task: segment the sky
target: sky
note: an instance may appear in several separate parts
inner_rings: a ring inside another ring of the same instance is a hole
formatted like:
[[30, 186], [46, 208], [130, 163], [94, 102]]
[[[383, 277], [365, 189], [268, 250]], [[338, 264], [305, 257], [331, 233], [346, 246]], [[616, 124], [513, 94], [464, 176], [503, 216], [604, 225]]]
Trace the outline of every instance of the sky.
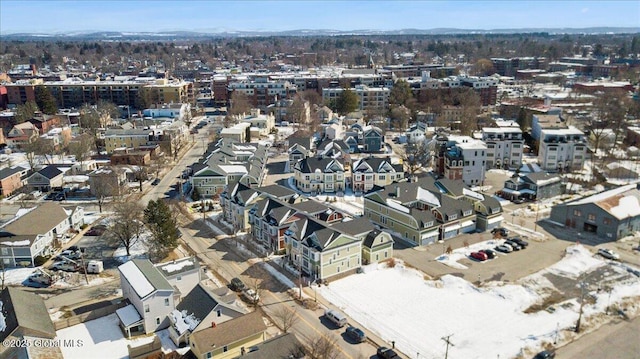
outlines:
[[60, 1], [0, 0], [0, 35], [20, 32], [41, 33], [61, 33], [75, 31], [159, 32], [176, 30], [209, 32], [230, 31], [276, 31], [308, 29], [359, 30], [365, 29], [380, 30], [451, 28], [473, 29], [538, 28], [577, 28], [607, 26], [624, 27], [640, 27], [640, 1], [634, 0], [620, 1], [584, 1], [572, 0], [542, 1], [465, 1], [461, 0], [447, 1], [392, 1], [340, 1], [336, 0], [314, 1], [297, 0], [281, 1], [190, 1], [117, 0], [107, 1], [82, 0], [78, 1]]

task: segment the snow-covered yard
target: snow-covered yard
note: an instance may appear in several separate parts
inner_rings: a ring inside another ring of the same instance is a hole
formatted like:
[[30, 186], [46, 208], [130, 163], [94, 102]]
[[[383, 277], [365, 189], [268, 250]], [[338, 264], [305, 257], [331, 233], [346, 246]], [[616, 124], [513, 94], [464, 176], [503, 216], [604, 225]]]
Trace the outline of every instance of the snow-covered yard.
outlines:
[[[448, 275], [436, 281], [426, 280], [421, 272], [397, 264], [394, 268], [382, 268], [341, 279], [319, 289], [322, 295], [356, 321], [388, 342], [394, 341], [398, 349], [411, 357], [444, 357], [445, 343], [441, 338], [451, 335], [450, 341], [456, 345], [449, 348], [449, 355], [461, 358], [510, 358], [526, 353], [535, 353], [546, 343], [565, 340], [564, 335], [571, 335], [565, 330], [577, 322], [579, 305], [576, 299], [568, 300], [569, 305], [558, 305], [553, 313], [543, 310], [528, 314], [523, 311], [534, 304], [542, 302], [545, 287], [552, 286], [548, 281], [536, 280], [544, 273], [537, 273], [520, 282], [529, 284], [507, 284], [496, 281], [479, 288], [459, 277]], [[553, 266], [544, 270], [554, 274], [573, 278], [606, 264], [603, 260], [593, 257], [588, 250], [580, 246], [568, 247], [567, 256]], [[583, 322], [586, 327], [591, 318], [605, 311], [609, 300], [612, 305], [626, 298], [640, 296], [640, 280], [636, 279], [616, 284], [609, 299], [606, 291], [589, 293], [595, 298], [594, 304], [585, 304]]]
[[[82, 345], [73, 347], [61, 346], [62, 351], [64, 358], [69, 359], [78, 358], [82, 359], [87, 358], [87, 353], [93, 353], [94, 356], [101, 357], [103, 356], [115, 359], [118, 358], [128, 358], [127, 344], [133, 347], [152, 342], [154, 336], [149, 336], [137, 339], [131, 340], [126, 339], [118, 325], [118, 318], [116, 314], [110, 314], [110, 315], [57, 331], [57, 338], [63, 341], [68, 340], [72, 340], [76, 342], [81, 341]], [[161, 339], [163, 352], [167, 353], [177, 349], [169, 337], [167, 329], [156, 333]]]

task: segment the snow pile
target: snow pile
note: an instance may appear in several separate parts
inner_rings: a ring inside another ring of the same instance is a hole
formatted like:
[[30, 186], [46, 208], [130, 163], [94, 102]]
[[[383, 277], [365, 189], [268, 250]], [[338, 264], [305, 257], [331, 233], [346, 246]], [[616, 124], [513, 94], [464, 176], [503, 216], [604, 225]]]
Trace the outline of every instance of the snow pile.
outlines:
[[575, 279], [577, 278], [582, 274], [590, 271], [607, 263], [600, 259], [593, 257], [593, 254], [588, 249], [581, 245], [573, 245], [566, 248], [566, 256], [558, 262], [546, 269], [546, 271], [556, 275], [562, 276]]
[[179, 311], [174, 309], [170, 314], [173, 320], [174, 326], [177, 332], [181, 335], [188, 330], [193, 331], [197, 326], [200, 322], [200, 320], [196, 318], [193, 314], [187, 314], [187, 310]]
[[130, 246], [129, 251], [130, 256], [127, 256], [127, 252], [125, 247], [121, 245], [119, 248], [114, 251], [113, 256], [118, 261], [123, 263], [131, 259], [136, 258], [148, 258], [149, 249], [146, 243], [150, 240], [151, 234], [148, 232], [143, 232], [135, 242]]
[[425, 281], [421, 272], [396, 266], [391, 269], [383, 269], [341, 279], [319, 289], [322, 295], [356, 321], [388, 342], [395, 341], [398, 349], [404, 353], [419, 353], [425, 357], [443, 357], [445, 348], [440, 338], [453, 334], [451, 340], [456, 346], [452, 349], [456, 357], [467, 358], [514, 357], [523, 347], [540, 345], [543, 340], [553, 340], [558, 323], [562, 327], [568, 327], [576, 321], [577, 312], [559, 307], [554, 313], [540, 312], [533, 314], [523, 314], [524, 310], [540, 299], [537, 294], [518, 285], [506, 285], [479, 289], [463, 279], [453, 276], [443, 276], [440, 281]]
[[7, 268], [4, 272], [4, 280], [5, 284], [21, 284], [34, 272], [34, 268]]
[[290, 288], [296, 288], [296, 285], [284, 275], [270, 265], [270, 264], [262, 262], [262, 267], [266, 270], [279, 281], [283, 284]]
[[184, 261], [183, 261], [162, 266], [162, 269], [168, 273], [172, 273], [178, 271], [187, 266], [195, 265], [192, 261], [188, 260]]

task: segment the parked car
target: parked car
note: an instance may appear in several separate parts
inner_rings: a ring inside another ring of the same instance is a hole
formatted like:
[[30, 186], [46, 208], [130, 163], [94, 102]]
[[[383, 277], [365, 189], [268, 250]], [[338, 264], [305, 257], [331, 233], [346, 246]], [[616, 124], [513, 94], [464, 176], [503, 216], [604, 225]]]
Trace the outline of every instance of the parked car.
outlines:
[[512, 203], [517, 204], [521, 204], [525, 202], [525, 200], [521, 198], [518, 198], [514, 200], [513, 199]]
[[233, 291], [239, 292], [245, 289], [245, 285], [240, 279], [236, 277], [237, 278], [233, 278], [230, 283], [230, 289], [235, 290]]
[[511, 253], [513, 250], [514, 249], [510, 246], [506, 244], [503, 244], [496, 246], [494, 249], [497, 251], [504, 253]]
[[107, 228], [106, 225], [102, 225], [98, 224], [100, 225], [96, 225], [89, 229], [85, 234], [87, 236], [100, 236], [105, 232]]
[[392, 349], [385, 347], [379, 347], [376, 353], [379, 358], [387, 359], [398, 358], [399, 358], [398, 354]]
[[75, 251], [67, 249], [68, 250], [64, 250], [59, 254], [64, 258], [66, 258], [74, 260], [79, 259], [82, 255], [83, 254], [79, 251]]
[[555, 352], [546, 350], [539, 353], [534, 356], [534, 359], [551, 359], [555, 358], [556, 355]]
[[484, 261], [488, 259], [488, 257], [486, 253], [478, 251], [479, 252], [472, 252], [470, 255], [470, 257], [480, 261]]
[[506, 228], [502, 227], [495, 227], [497, 228], [493, 228], [491, 232], [493, 234], [497, 234], [503, 237], [509, 236], [508, 235], [509, 231]]
[[516, 237], [514, 238], [510, 238], [509, 240], [516, 243], [523, 249], [525, 249], [529, 244], [529, 243], [520, 238]]
[[364, 332], [360, 329], [352, 326], [348, 326], [345, 331], [346, 335], [355, 341], [359, 343], [363, 342], [366, 340], [366, 336]]
[[521, 248], [519, 244], [511, 240], [506, 240], [504, 244], [511, 246], [514, 251], [519, 251]]
[[252, 304], [257, 304], [260, 299], [259, 295], [254, 289], [250, 288], [247, 288], [242, 291], [242, 295], [243, 299]]
[[325, 312], [325, 316], [329, 321], [333, 322], [336, 326], [341, 327], [345, 326], [347, 323], [347, 319], [345, 315], [337, 311], [333, 310], [329, 310]]
[[608, 259], [613, 260], [617, 260], [619, 259], [619, 255], [613, 251], [609, 249], [604, 248], [600, 248], [597, 253], [601, 256]]
[[55, 263], [48, 269], [56, 271], [60, 270], [70, 272], [75, 272], [79, 270], [80, 266], [75, 263], [67, 261], [60, 261]]
[[160, 183], [160, 179], [159, 178], [155, 178], [152, 182], [151, 185], [156, 186]]
[[48, 272], [38, 269], [28, 277], [28, 281], [30, 282], [39, 283], [45, 285], [50, 285], [56, 282], [56, 276]]
[[478, 251], [484, 253], [485, 253], [488, 259], [492, 259], [496, 257], [496, 253], [493, 250], [489, 249], [485, 249]]

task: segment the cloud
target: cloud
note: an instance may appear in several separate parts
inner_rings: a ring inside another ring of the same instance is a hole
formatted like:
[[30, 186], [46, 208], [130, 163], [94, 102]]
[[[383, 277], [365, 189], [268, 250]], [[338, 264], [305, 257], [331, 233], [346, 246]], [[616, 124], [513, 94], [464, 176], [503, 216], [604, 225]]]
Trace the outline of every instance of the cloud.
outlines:
[[583, 13], [587, 13], [589, 10], [589, 8], [582, 8], [581, 11]]

